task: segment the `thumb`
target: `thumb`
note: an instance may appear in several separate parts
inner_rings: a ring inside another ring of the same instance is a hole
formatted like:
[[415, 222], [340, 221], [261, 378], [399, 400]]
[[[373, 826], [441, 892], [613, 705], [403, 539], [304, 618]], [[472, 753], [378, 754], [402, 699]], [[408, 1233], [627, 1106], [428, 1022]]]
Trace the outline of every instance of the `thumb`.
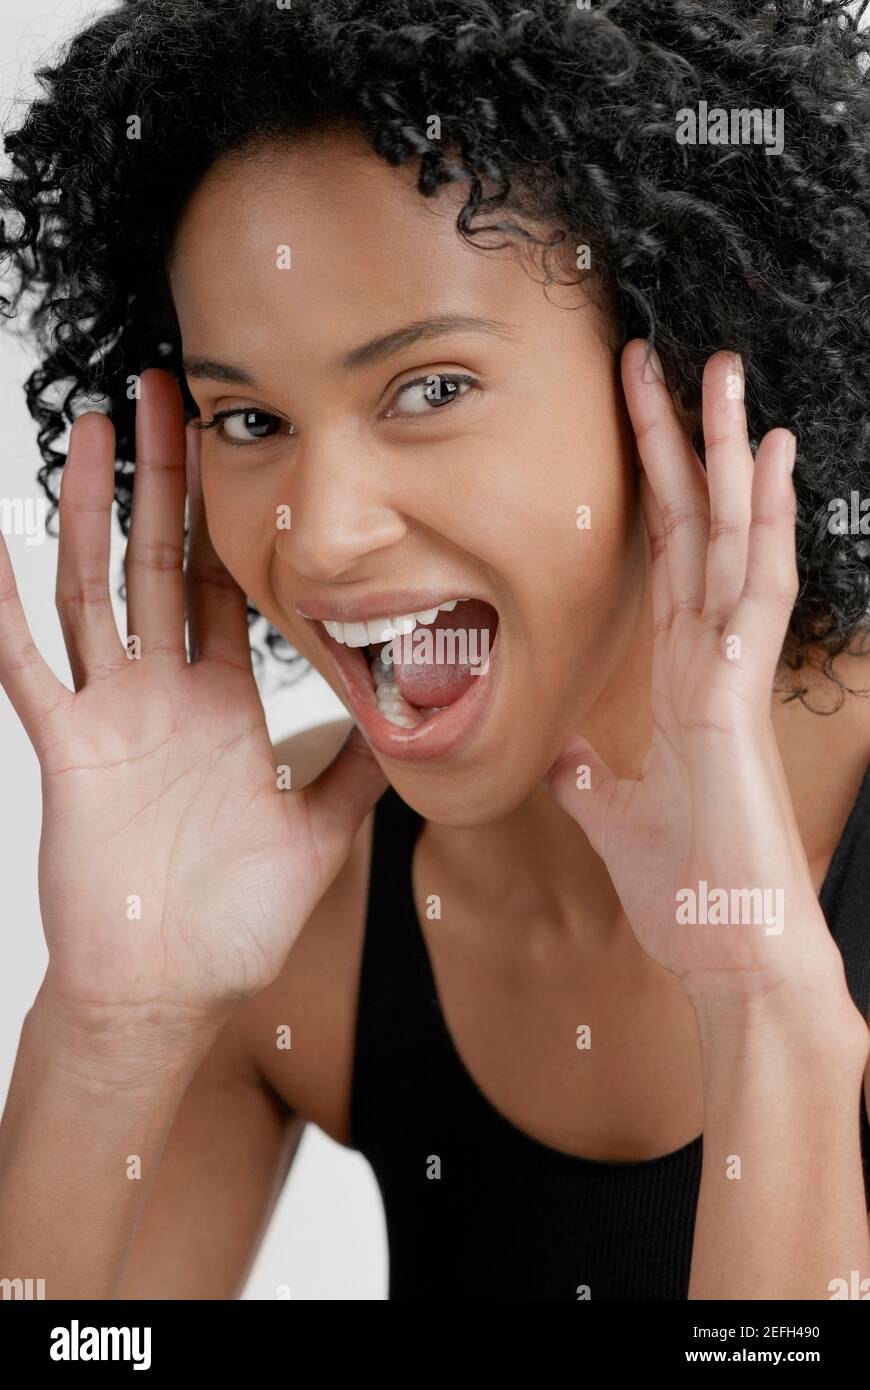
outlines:
[[620, 785], [620, 781], [596, 752], [593, 746], [580, 735], [574, 735], [567, 743], [543, 779], [545, 784], [557, 802], [580, 826], [596, 853], [604, 857], [608, 813], [612, 800]]
[[299, 793], [306, 801], [312, 833], [316, 840], [321, 861], [330, 881], [346, 859], [355, 835], [365, 817], [386, 789], [388, 782], [359, 727], [354, 724], [336, 756], [317, 778]]

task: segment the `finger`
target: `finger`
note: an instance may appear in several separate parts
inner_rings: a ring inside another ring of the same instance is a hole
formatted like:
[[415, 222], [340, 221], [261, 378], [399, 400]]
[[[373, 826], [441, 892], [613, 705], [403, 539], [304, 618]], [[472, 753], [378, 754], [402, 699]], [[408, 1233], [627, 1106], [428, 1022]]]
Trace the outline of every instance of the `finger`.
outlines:
[[661, 512], [646, 475], [641, 473], [639, 488], [640, 501], [649, 540], [650, 555], [653, 624], [656, 635], [669, 629], [673, 616], [670, 586], [666, 555], [666, 540]]
[[613, 813], [614, 798], [621, 796], [622, 781], [615, 776], [586, 739], [579, 735], [571, 739], [543, 779], [545, 784], [557, 802], [580, 826], [596, 853], [603, 856], [606, 850], [606, 830], [609, 816]]
[[652, 653], [651, 690], [660, 720], [664, 720], [671, 702], [669, 687], [671, 664], [668, 658], [667, 649], [658, 639], [667, 637], [672, 627], [674, 616], [666, 554], [666, 541], [661, 513], [647, 478], [642, 472], [639, 487], [640, 501], [649, 538], [650, 552], [653, 632], [655, 640]]
[[796, 443], [794, 435], [786, 429], [775, 429], [764, 437], [756, 454], [752, 495], [752, 512], [745, 583], [726, 635], [739, 636], [739, 660], [751, 663], [764, 693], [769, 693], [781, 655], [782, 647], [798, 592], [795, 534], [795, 493], [792, 475]]
[[720, 627], [729, 619], [741, 594], [745, 580], [751, 515], [754, 465], [748, 435], [744, 399], [744, 376], [742, 362], [738, 354], [718, 352], [705, 365], [703, 385], [703, 425], [707, 479], [710, 503], [710, 530], [706, 566], [706, 588], [703, 616]]
[[670, 393], [650, 362], [645, 361], [646, 343], [636, 338], [623, 351], [621, 366], [624, 394], [636, 437], [638, 454], [660, 509], [666, 542], [666, 554], [672, 601], [675, 610], [702, 611], [704, 596], [704, 573], [708, 533], [708, 508], [706, 483], [702, 466], [676, 414]]
[[183, 571], [185, 479], [185, 436], [183, 408], [180, 390], [174, 378], [161, 369], [151, 368], [142, 373], [140, 380], [141, 396], [136, 409], [136, 464], [133, 492], [132, 518], [125, 560], [127, 592], [128, 634], [141, 638], [143, 654], [160, 649], [186, 657], [184, 641], [184, 594]]
[[355, 835], [365, 817], [386, 789], [388, 782], [358, 726], [354, 725], [333, 762], [308, 786], [299, 794], [306, 801], [312, 833], [317, 844], [324, 875], [324, 891], [346, 859]]
[[185, 589], [186, 595], [189, 651], [191, 661], [206, 659], [249, 668], [253, 671], [245, 594], [225, 567], [216, 552], [209, 535], [202, 492], [200, 466], [201, 432], [191, 423], [186, 430], [187, 456], [187, 482], [189, 506], [189, 534]]
[[72, 702], [74, 695], [53, 673], [35, 646], [21, 603], [5, 538], [0, 531], [0, 681], [35, 750], [39, 753], [41, 729], [45, 721], [58, 707]]
[[127, 657], [115, 620], [109, 589], [110, 550], [115, 474], [115, 430], [109, 418], [93, 410], [79, 417], [73, 424], [59, 498], [60, 533], [55, 600], [69, 660], [75, 691], [102, 673], [115, 669]]

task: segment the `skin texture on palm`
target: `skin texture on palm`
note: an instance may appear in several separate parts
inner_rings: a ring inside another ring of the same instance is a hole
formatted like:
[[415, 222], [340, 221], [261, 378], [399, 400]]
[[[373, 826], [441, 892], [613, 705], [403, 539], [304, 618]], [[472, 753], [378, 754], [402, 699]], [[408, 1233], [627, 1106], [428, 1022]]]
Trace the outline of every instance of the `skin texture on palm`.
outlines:
[[[139, 474], [127, 561], [128, 645], [120, 642], [109, 597], [108, 572], [114, 455], [112, 427], [101, 415], [87, 414], [74, 423], [62, 496], [57, 602], [76, 688], [72, 693], [54, 676], [31, 643], [4, 542], [0, 556], [3, 599], [0, 658], [5, 687], [40, 757], [43, 774], [43, 831], [40, 846], [40, 901], [50, 960], [43, 990], [68, 1014], [101, 1022], [114, 1014], [205, 1017], [255, 995], [273, 980], [297, 934], [344, 860], [356, 828], [384, 787], [384, 778], [357, 732], [317, 784], [298, 794], [280, 785], [251, 664], [244, 596], [216, 555], [201, 521], [195, 431], [185, 431], [178, 386], [158, 370], [143, 374]], [[190, 467], [191, 537], [186, 570], [182, 530]], [[195, 661], [189, 662], [184, 638], [187, 613]], [[125, 921], [132, 924], [120, 952], [117, 933]]]
[[[698, 993], [724, 985], [730, 991], [763, 992], [781, 979], [837, 969], [839, 956], [819, 908], [794, 817], [770, 719], [771, 689], [797, 584], [794, 555], [793, 435], [778, 429], [763, 438], [753, 461], [746, 430], [740, 361], [724, 351], [711, 358], [705, 377], [704, 424], [709, 440], [706, 474], [677, 421], [660, 371], [644, 365], [642, 343], [631, 343], [622, 356], [623, 379], [643, 467], [641, 494], [652, 556], [653, 620], [656, 637], [651, 680], [654, 734], [639, 780], [614, 777], [589, 745], [581, 741], [562, 753], [549, 780], [561, 804], [576, 818], [605, 862], [640, 941], [651, 955]], [[787, 935], [780, 941], [764, 930], [699, 932], [695, 923], [679, 928], [675, 907], [680, 888], [703, 880], [728, 891], [763, 884], [787, 891]], [[574, 763], [590, 766], [591, 786], [577, 790]]]

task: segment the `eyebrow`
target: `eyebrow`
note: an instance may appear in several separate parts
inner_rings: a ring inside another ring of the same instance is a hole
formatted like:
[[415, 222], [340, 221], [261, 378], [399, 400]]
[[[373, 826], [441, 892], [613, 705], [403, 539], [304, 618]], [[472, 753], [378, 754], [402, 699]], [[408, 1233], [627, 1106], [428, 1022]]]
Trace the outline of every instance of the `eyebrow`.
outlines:
[[336, 364], [341, 371], [348, 372], [385, 361], [397, 353], [421, 341], [446, 336], [452, 333], [488, 334], [510, 339], [514, 337], [513, 326], [500, 321], [465, 314], [452, 314], [432, 317], [412, 323], [384, 335], [375, 338], [343, 355]]
[[[452, 314], [432, 317], [412, 323], [370, 340], [342, 355], [335, 363], [336, 369], [346, 373], [383, 362], [396, 354], [419, 342], [455, 333], [486, 334], [511, 339], [515, 336], [512, 325], [501, 321], [470, 315]], [[183, 360], [183, 369], [188, 377], [205, 378], [228, 383], [252, 386], [256, 384], [254, 378], [242, 367], [203, 356], [186, 356]]]

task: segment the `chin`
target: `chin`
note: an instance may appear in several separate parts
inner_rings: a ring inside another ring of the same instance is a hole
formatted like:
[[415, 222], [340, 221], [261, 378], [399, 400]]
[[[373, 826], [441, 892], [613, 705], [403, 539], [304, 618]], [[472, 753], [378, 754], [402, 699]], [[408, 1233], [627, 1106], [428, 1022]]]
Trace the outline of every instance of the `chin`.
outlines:
[[378, 762], [391, 785], [403, 801], [428, 822], [455, 828], [470, 828], [502, 819], [518, 809], [541, 782], [553, 760], [540, 751], [533, 770], [520, 769], [500, 748], [464, 767], [419, 768], [397, 765], [380, 756]]

